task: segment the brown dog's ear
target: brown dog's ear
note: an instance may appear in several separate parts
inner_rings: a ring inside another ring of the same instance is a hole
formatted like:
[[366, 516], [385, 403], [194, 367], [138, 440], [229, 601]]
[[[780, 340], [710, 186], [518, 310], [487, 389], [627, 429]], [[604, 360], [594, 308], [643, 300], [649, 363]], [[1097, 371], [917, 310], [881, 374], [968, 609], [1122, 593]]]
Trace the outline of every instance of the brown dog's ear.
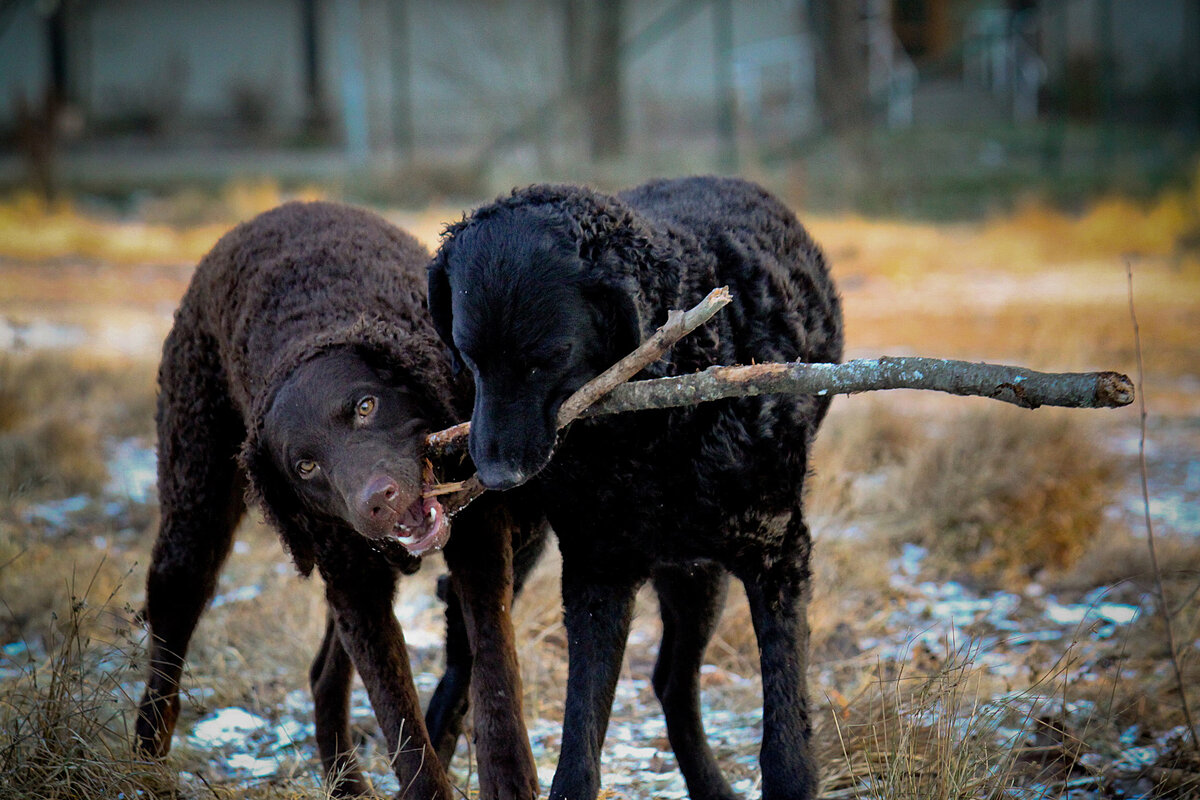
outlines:
[[450, 288], [448, 279], [447, 266], [449, 252], [452, 246], [448, 238], [442, 245], [427, 268], [428, 300], [429, 310], [434, 327], [440, 337], [449, 348], [452, 354], [454, 371], [456, 375], [462, 371], [464, 364], [458, 349], [454, 344], [452, 329], [453, 317]]
[[315, 565], [315, 543], [312, 532], [300, 521], [301, 515], [288, 512], [292, 509], [298, 509], [299, 501], [279, 472], [264, 443], [256, 430], [244, 443], [239, 456], [239, 462], [246, 477], [245, 499], [248, 506], [256, 506], [261, 509], [267, 523], [277, 531], [285, 547], [291, 555], [298, 570], [304, 576], [310, 575]]

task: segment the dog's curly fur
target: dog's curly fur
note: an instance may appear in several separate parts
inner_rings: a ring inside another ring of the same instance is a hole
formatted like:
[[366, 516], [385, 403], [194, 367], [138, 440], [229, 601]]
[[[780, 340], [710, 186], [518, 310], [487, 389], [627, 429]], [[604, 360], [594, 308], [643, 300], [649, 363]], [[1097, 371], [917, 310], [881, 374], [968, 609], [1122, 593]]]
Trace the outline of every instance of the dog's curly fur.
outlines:
[[[340, 391], [333, 377], [294, 385], [306, 365], [349, 364], [415, 409], [414, 427], [379, 432], [406, 447], [410, 494], [419, 498], [419, 446], [425, 432], [455, 423], [470, 404], [469, 389], [452, 377], [449, 354], [431, 326], [425, 303], [426, 250], [413, 238], [369, 212], [330, 203], [288, 203], [228, 232], [199, 264], [162, 351], [158, 411], [161, 524], [148, 575], [146, 613], [151, 633], [150, 674], [138, 719], [138, 745], [152, 756], [166, 754], [179, 709], [178, 691], [183, 657], [197, 620], [211, 596], [247, 501], [262, 509], [304, 576], [317, 568], [325, 582], [330, 614], [324, 639], [312, 669], [318, 745], [335, 794], [356, 795], [369, 790], [354, 759], [348, 725], [348, 692], [354, 669], [361, 674], [390, 747], [400, 749], [394, 765], [402, 785], [423, 797], [451, 798], [453, 792], [443, 767], [453, 750], [473, 673], [473, 691], [487, 694], [477, 705], [513, 754], [481, 765], [481, 782], [497, 797], [528, 797], [537, 791], [531, 753], [510, 741], [524, 736], [509, 609], [513, 590], [512, 538], [536, 542], [537, 518], [490, 500], [463, 513], [445, 553], [451, 572], [447, 674], [428, 713], [433, 741], [421, 721], [401, 630], [391, 609], [397, 574], [414, 572], [420, 562], [394, 539], [367, 536], [344, 517], [306, 501], [299, 477], [281, 468], [265, 440], [268, 415], [283, 386], [302, 393], [318, 386]], [[370, 494], [357, 487], [356, 502]]]
[[790, 211], [760, 187], [736, 179], [696, 178], [654, 182], [612, 197], [581, 187], [538, 185], [516, 191], [449, 226], [430, 268], [430, 309], [439, 331], [476, 378], [470, 449], [482, 480], [496, 489], [531, 482], [556, 533], [563, 558], [563, 593], [570, 662], [562, 747], [551, 798], [592, 798], [598, 792], [598, 761], [636, 588], [652, 577], [660, 598], [665, 634], [652, 681], [665, 710], [669, 736], [693, 799], [734, 797], [707, 745], [698, 708], [698, 670], [732, 572], [745, 584], [761, 651], [765, 698], [762, 763], [764, 798], [811, 798], [817, 791], [804, 680], [807, 640], [805, 613], [810, 542], [800, 500], [811, 440], [829, 405], [826, 397], [769, 396], [577, 421], [555, 443], [554, 422], [561, 399], [650, 334], [672, 309], [690, 308], [715, 286], [729, 285], [734, 303], [640, 374], [644, 378], [691, 373], [713, 365], [776, 361], [838, 362], [842, 352], [842, 311], [822, 254]]

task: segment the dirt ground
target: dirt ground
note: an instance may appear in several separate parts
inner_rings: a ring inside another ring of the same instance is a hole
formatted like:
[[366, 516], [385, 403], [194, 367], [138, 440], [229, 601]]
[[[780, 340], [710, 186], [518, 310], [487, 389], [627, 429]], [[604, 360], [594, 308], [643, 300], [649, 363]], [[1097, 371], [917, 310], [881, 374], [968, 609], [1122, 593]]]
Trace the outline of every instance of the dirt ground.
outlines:
[[[891, 354], [984, 360], [1050, 371], [1115, 370], [1138, 375], [1128, 268], [1144, 360], [1148, 502], [1143, 500], [1139, 409], [1024, 411], [988, 401], [900, 391], [838, 398], [819, 438], [807, 499], [815, 547], [810, 678], [825, 798], [1200, 797], [1200, 754], [1186, 727], [1200, 706], [1200, 255], [1187, 244], [1200, 229], [1200, 191], [1140, 206], [1114, 199], [1072, 217], [1033, 205], [1005, 219], [947, 226], [853, 218], [802, 218], [827, 252], [844, 299], [849, 358]], [[139, 764], [128, 751], [133, 705], [141, 690], [144, 633], [135, 619], [156, 522], [152, 413], [157, 352], [195, 262], [228, 226], [283, 199], [270, 184], [243, 184], [214, 199], [185, 195], [146, 203], [124, 216], [68, 204], [49, 208], [25, 197], [0, 204], [0, 797], [135, 796], [321, 798], [306, 673], [325, 619], [319, 581], [296, 578], [273, 533], [250, 514], [189, 654], [184, 715], [165, 765]], [[686, 798], [649, 680], [660, 631], [653, 596], [642, 594], [604, 752], [604, 790], [607, 797]], [[703, 670], [705, 720], [713, 747], [737, 790], [756, 796], [761, 717], [757, 656], [743, 596], [735, 589]], [[528, 725], [545, 788], [558, 751], [565, 665], [555, 554], [548, 555], [516, 608]], [[427, 698], [439, 674], [442, 610], [431, 589], [442, 564], [436, 556], [402, 586], [397, 604], [422, 694]], [[380, 792], [395, 791], [362, 688], [355, 693], [355, 728]], [[440, 228], [462, 208], [380, 211], [434, 248]], [[474, 789], [470, 744], [464, 737], [454, 771], [468, 796]], [[1152, 569], [1146, 520], [1153, 526], [1159, 570]], [[1160, 575], [1169, 613], [1159, 607]]]

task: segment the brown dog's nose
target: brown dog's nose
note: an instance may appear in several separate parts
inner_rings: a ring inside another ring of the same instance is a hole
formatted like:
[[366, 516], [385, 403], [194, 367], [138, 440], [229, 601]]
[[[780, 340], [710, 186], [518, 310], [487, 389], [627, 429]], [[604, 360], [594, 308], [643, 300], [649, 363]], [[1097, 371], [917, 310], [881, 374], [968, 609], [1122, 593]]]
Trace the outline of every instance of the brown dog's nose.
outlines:
[[399, 492], [398, 486], [391, 478], [381, 475], [371, 479], [363, 490], [360, 508], [364, 517], [373, 520], [395, 513], [393, 505]]

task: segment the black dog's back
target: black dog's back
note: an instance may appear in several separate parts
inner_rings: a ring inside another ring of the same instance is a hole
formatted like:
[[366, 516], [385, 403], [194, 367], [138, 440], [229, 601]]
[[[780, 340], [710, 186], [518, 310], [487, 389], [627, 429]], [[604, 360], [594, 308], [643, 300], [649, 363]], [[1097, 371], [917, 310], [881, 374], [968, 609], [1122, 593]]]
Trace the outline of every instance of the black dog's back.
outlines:
[[841, 359], [843, 344], [840, 304], [823, 254], [791, 210], [758, 185], [739, 179], [706, 176], [654, 181], [617, 195], [640, 215], [686, 239], [693, 238], [699, 250], [714, 257], [714, 286], [728, 285], [737, 302], [722, 312], [732, 335], [725, 343], [731, 347], [712, 363], [724, 364], [781, 361], [837, 362]]

